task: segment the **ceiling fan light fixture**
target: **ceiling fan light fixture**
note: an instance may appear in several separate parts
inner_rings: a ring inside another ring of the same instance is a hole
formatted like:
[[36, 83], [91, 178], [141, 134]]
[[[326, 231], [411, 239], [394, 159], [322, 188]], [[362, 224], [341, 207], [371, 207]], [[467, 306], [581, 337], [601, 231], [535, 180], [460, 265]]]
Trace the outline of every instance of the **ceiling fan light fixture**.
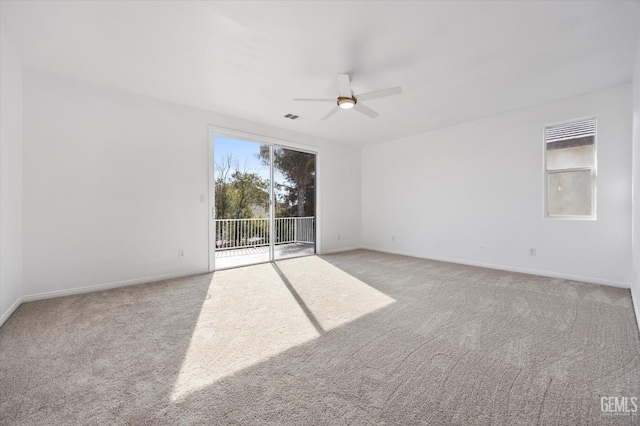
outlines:
[[339, 97], [337, 100], [337, 104], [340, 108], [345, 109], [350, 109], [354, 107], [356, 103], [356, 99], [352, 97]]

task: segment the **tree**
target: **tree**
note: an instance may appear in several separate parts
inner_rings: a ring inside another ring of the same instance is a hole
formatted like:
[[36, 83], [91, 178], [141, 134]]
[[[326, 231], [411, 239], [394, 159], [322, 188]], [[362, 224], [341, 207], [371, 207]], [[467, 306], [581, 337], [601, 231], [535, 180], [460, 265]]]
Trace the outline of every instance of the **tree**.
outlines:
[[253, 217], [253, 207], [258, 206], [268, 206], [269, 195], [268, 190], [268, 181], [261, 178], [258, 174], [250, 172], [245, 165], [241, 171], [238, 161], [233, 159], [233, 155], [228, 155], [216, 164], [215, 199], [216, 218], [220, 219], [241, 218]]
[[216, 176], [215, 183], [215, 206], [216, 218], [228, 218], [228, 214], [230, 193], [230, 182], [233, 164], [233, 159], [232, 155], [228, 155], [219, 162], [215, 163]]
[[[315, 185], [315, 155], [278, 147], [274, 149], [274, 167], [281, 171], [287, 181], [292, 185], [284, 185], [281, 187], [287, 191], [286, 199], [294, 206], [298, 217], [305, 216], [305, 206], [311, 203], [315, 211], [315, 206], [313, 200], [313, 195], [316, 191], [309, 191], [310, 187]], [[264, 164], [269, 165], [269, 145], [262, 145], [260, 149], [260, 158]]]
[[236, 170], [232, 175], [231, 196], [232, 213], [235, 219], [253, 217], [252, 206], [263, 206], [268, 205], [269, 196], [268, 193], [268, 182], [262, 179], [259, 175], [245, 171]]

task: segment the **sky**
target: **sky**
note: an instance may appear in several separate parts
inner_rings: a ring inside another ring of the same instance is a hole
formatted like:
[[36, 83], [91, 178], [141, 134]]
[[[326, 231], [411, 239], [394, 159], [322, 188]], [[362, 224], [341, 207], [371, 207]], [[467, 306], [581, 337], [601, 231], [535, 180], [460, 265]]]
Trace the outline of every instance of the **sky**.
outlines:
[[[214, 142], [214, 158], [215, 162], [219, 162], [229, 154], [233, 154], [233, 159], [239, 161], [240, 170], [243, 170], [246, 163], [246, 171], [258, 174], [259, 176], [268, 181], [270, 177], [269, 167], [264, 165], [258, 157], [260, 150], [261, 143], [251, 142], [219, 135], [215, 135]], [[284, 183], [284, 176], [277, 168], [274, 172], [274, 176], [276, 183]]]

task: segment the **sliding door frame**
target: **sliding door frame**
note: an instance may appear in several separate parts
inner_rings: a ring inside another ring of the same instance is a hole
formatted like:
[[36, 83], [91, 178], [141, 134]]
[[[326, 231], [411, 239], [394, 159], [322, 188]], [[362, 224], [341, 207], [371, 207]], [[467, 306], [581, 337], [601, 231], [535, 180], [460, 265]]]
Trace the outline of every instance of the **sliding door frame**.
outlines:
[[[207, 139], [208, 161], [208, 242], [208, 249], [209, 255], [208, 268], [209, 272], [215, 271], [215, 162], [214, 139], [216, 135], [269, 145], [271, 162], [273, 164], [273, 154], [275, 146], [315, 154], [315, 160], [315, 253], [321, 253], [321, 197], [321, 151], [319, 147], [297, 143], [282, 139], [274, 138], [247, 132], [209, 125]], [[270, 246], [269, 250], [270, 261], [274, 259], [274, 249], [275, 215], [273, 171], [272, 166], [270, 173], [271, 178], [270, 187]]]

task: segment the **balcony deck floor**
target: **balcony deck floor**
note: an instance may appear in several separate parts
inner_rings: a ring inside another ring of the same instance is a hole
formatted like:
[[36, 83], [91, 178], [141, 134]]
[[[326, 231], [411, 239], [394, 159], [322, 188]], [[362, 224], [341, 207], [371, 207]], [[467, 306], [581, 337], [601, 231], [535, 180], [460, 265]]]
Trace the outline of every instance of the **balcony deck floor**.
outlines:
[[[221, 269], [242, 266], [269, 261], [269, 246], [262, 246], [260, 247], [254, 247], [235, 249], [216, 250], [215, 257], [215, 269]], [[281, 244], [274, 247], [276, 260], [307, 255], [311, 255], [315, 253], [314, 243], [290, 243], [288, 244]]]

